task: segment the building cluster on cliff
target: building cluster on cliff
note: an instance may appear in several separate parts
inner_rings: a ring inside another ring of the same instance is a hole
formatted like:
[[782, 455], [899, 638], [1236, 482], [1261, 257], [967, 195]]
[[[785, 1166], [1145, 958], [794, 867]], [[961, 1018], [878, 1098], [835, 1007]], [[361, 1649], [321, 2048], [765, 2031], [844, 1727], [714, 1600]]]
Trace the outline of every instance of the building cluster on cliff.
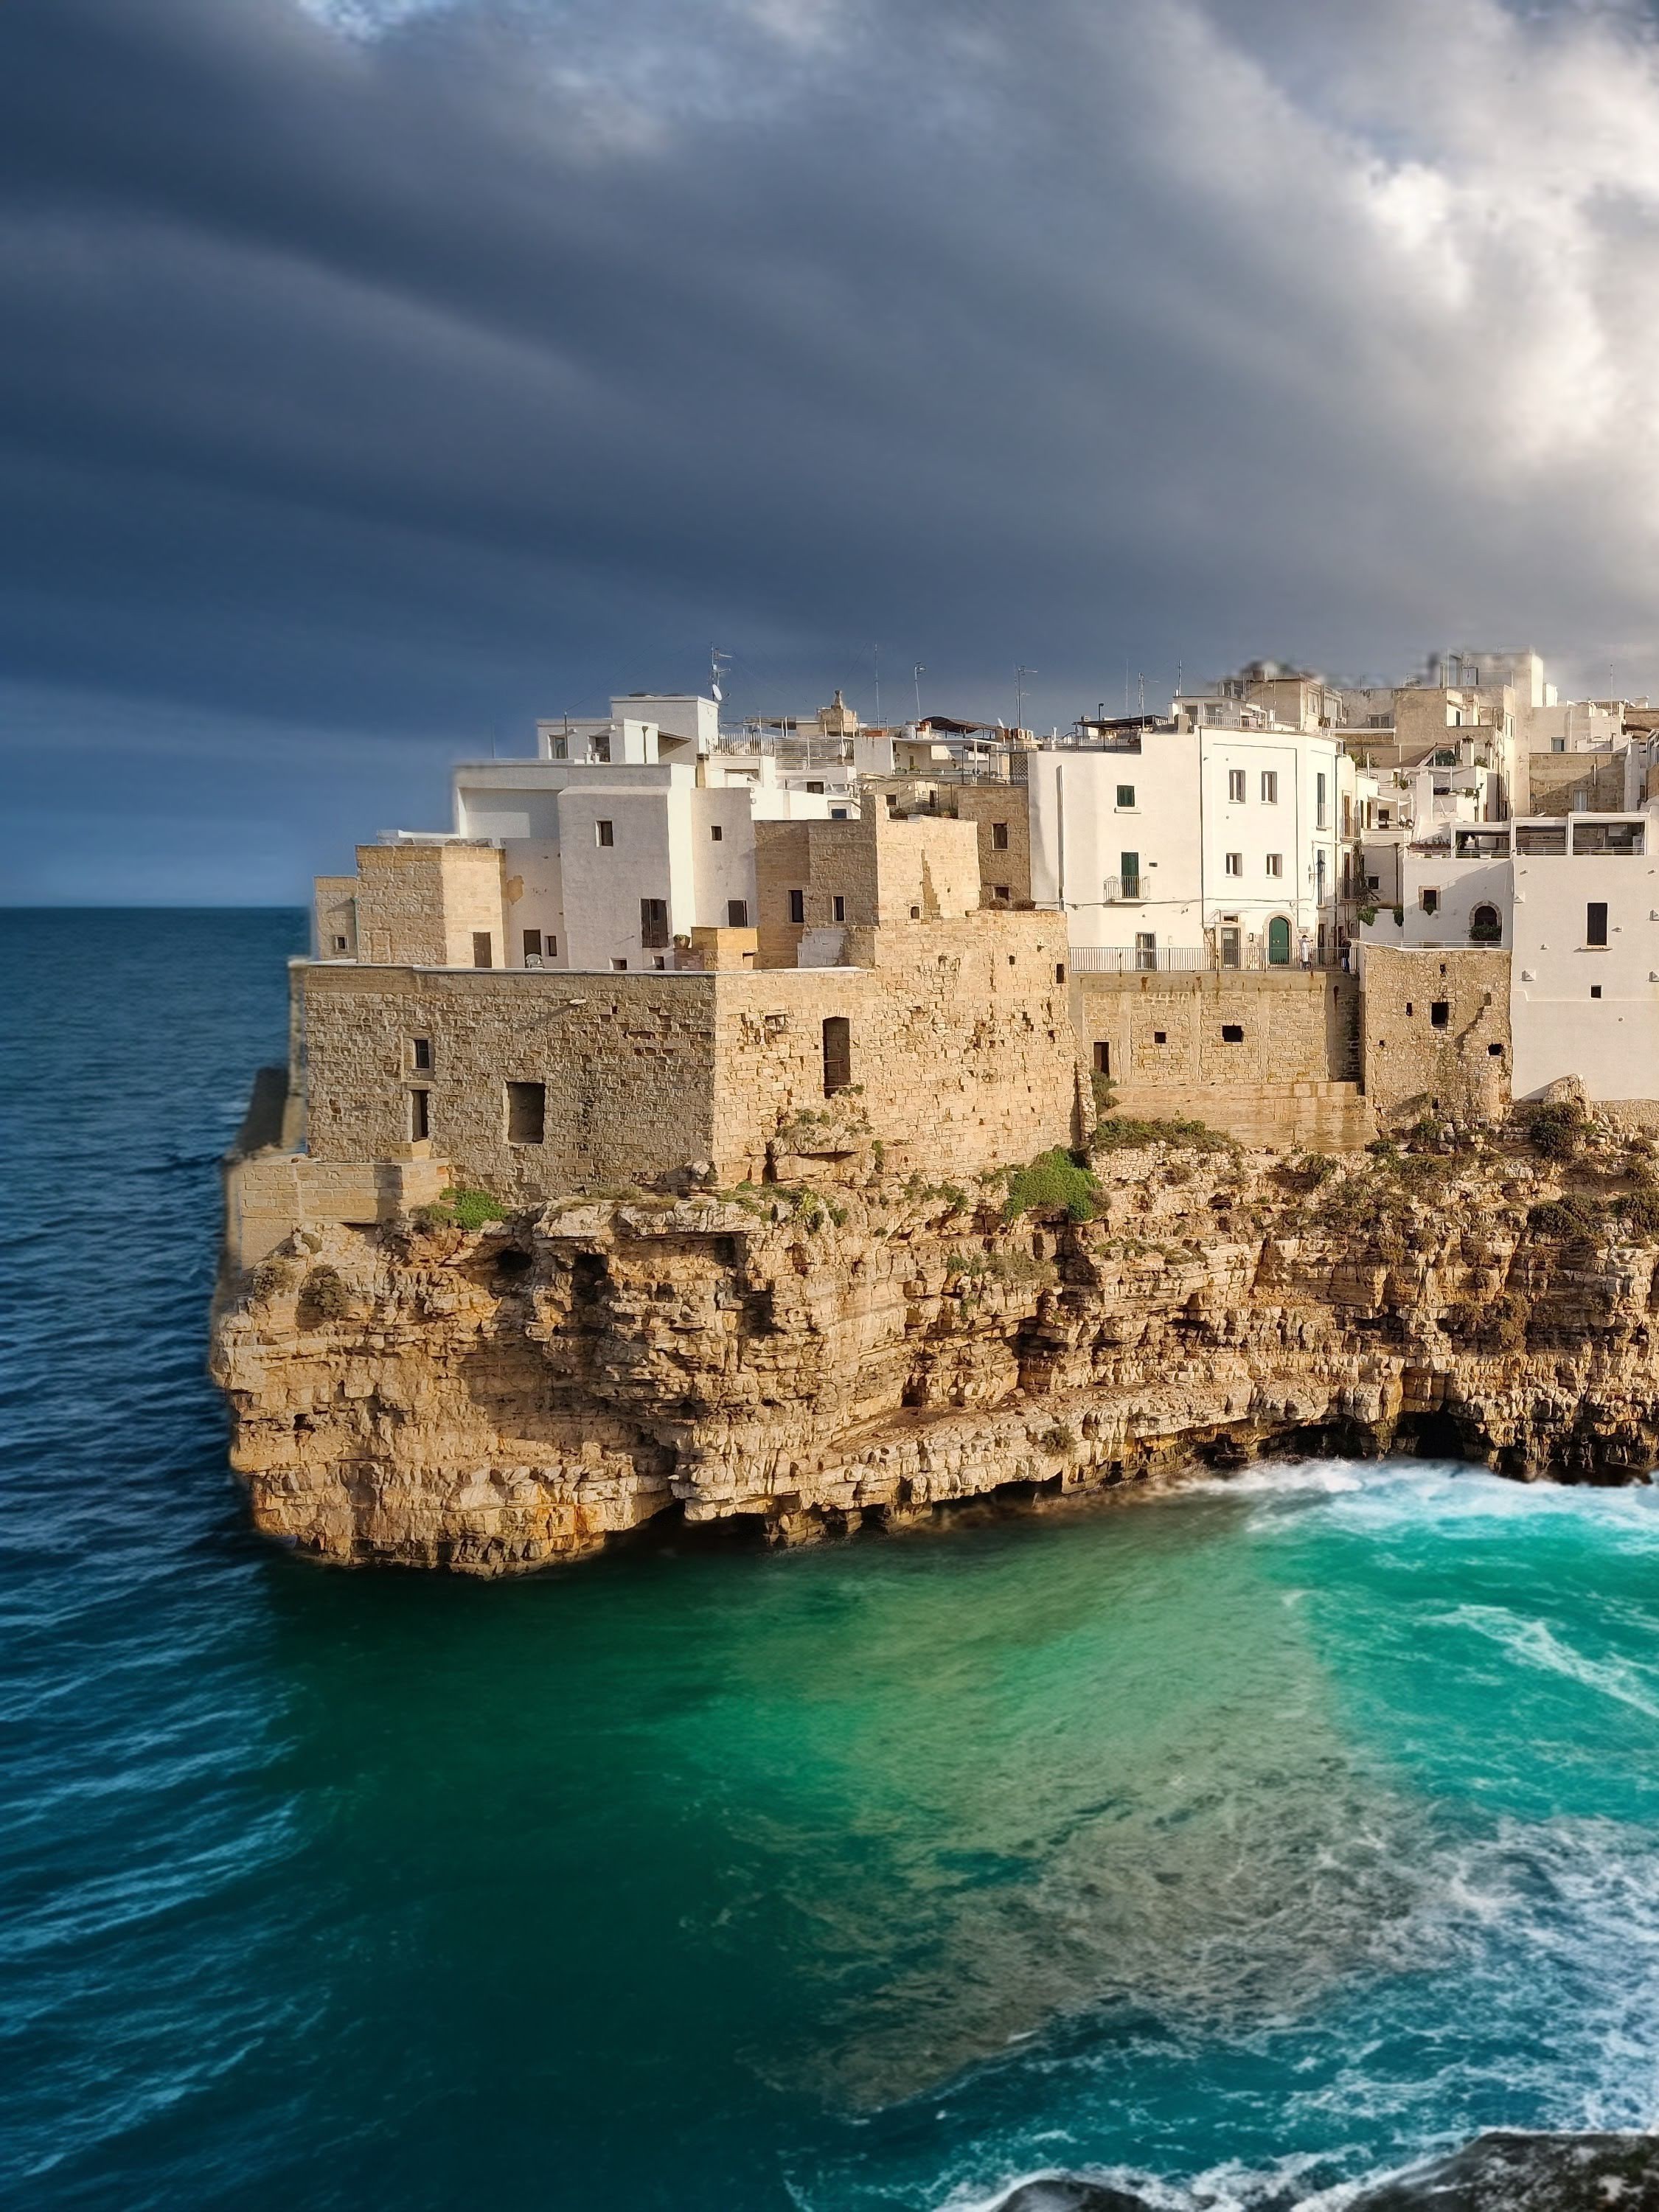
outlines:
[[239, 1194], [244, 1257], [306, 1218], [380, 1218], [456, 1180], [524, 1203], [599, 1181], [849, 1179], [878, 1162], [966, 1174], [1080, 1139], [1103, 1082], [1128, 1112], [1197, 1115], [1251, 1140], [1340, 1148], [1402, 1115], [1490, 1116], [1570, 1077], [1614, 1112], [1659, 1113], [1659, 713], [1640, 700], [1561, 701], [1533, 651], [1450, 655], [1402, 686], [1353, 688], [1264, 662], [1154, 713], [1085, 715], [1063, 736], [941, 717], [867, 728], [840, 696], [812, 718], [723, 728], [714, 698], [630, 695], [599, 718], [538, 723], [534, 757], [458, 766], [450, 830], [398, 833], [359, 848], [355, 875], [318, 879], [313, 957], [295, 964], [293, 1048], [285, 1109]]

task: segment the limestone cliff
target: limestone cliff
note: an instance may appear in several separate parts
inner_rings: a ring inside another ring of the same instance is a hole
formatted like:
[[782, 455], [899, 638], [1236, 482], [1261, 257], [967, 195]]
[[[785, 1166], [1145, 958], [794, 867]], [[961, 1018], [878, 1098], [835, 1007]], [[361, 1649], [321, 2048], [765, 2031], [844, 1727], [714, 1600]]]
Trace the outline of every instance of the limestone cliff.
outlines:
[[213, 1365], [234, 1413], [234, 1458], [262, 1531], [320, 1557], [502, 1573], [577, 1554], [665, 1513], [697, 1523], [744, 1516], [784, 1540], [921, 1516], [947, 1503], [1018, 1486], [1044, 1496], [1103, 1489], [1196, 1462], [1233, 1466], [1265, 1451], [1424, 1448], [1462, 1454], [1516, 1475], [1623, 1482], [1659, 1462], [1659, 1212], [1647, 1139], [1572, 1130], [1570, 1163], [1540, 1158], [1521, 1134], [1431, 1135], [1426, 1147], [1334, 1163], [1176, 1143], [1132, 1144], [1097, 1157], [1101, 1212], [1087, 1221], [1040, 1209], [1006, 1221], [1005, 1184], [928, 1188], [875, 1177], [860, 1189], [572, 1200], [471, 1233], [455, 1227], [303, 1230], [254, 1271], [221, 1285]]

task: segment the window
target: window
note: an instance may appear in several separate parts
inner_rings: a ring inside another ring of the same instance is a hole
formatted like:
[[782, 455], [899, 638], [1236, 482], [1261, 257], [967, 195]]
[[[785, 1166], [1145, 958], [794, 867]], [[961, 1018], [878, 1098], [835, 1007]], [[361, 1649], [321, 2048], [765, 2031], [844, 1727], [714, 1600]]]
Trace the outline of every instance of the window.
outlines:
[[560, 735], [552, 738], [550, 745], [550, 757], [555, 760], [566, 760], [568, 757], [568, 741], [567, 736]]
[[1220, 933], [1220, 950], [1222, 968], [1229, 969], [1236, 969], [1241, 967], [1241, 932], [1237, 925], [1221, 927]]
[[994, 822], [991, 826], [992, 833], [992, 849], [998, 851], [1009, 850], [1009, 824], [1006, 822]]
[[1123, 850], [1120, 854], [1120, 878], [1121, 894], [1126, 899], [1137, 899], [1139, 896], [1140, 862], [1138, 851]]
[[1222, 1042], [1228, 1044], [1242, 1044], [1244, 1041], [1243, 1025], [1237, 1024], [1223, 1024], [1221, 1030]]
[[1243, 803], [1246, 798], [1246, 772], [1241, 769], [1228, 771], [1228, 796], [1230, 802]]
[[1380, 877], [1373, 875], [1367, 875], [1364, 879], [1365, 888], [1371, 892], [1380, 891], [1381, 884]]
[[1133, 810], [1136, 805], [1135, 787], [1120, 784], [1116, 788], [1116, 806], [1122, 810]]
[[1322, 830], [1328, 826], [1328, 779], [1326, 772], [1321, 771], [1316, 775], [1316, 828]]
[[420, 1072], [429, 1072], [433, 1066], [431, 1038], [417, 1036], [411, 1041], [411, 1060], [414, 1069]]
[[1414, 1014], [1414, 1006], [1413, 1002], [1407, 1001], [1405, 1006], [1405, 1014], [1408, 1018]]
[[848, 810], [844, 807], [831, 807], [830, 818], [833, 820], [844, 820], [848, 818]]
[[710, 830], [711, 842], [723, 842], [723, 827], [719, 823], [711, 825]]
[[624, 957], [613, 957], [611, 963], [612, 970], [616, 972], [626, 972], [628, 968], [628, 960]]
[[1592, 1000], [1600, 1000], [1602, 996], [1602, 987], [1598, 984], [1590, 987], [1589, 995]]
[[1605, 948], [1607, 945], [1607, 903], [1604, 902], [1591, 902], [1587, 904], [1585, 941], [1587, 946]]
[[803, 924], [805, 921], [805, 890], [791, 889], [788, 892], [788, 918], [793, 924]]
[[1261, 772], [1260, 781], [1261, 802], [1268, 804], [1277, 804], [1279, 798], [1279, 775], [1277, 771], [1267, 770]]
[[1167, 1043], [1167, 1034], [1165, 1030], [1159, 1030], [1153, 1032], [1153, 1042], [1158, 1045], [1164, 1045]]
[[666, 948], [669, 943], [668, 909], [665, 899], [646, 897], [640, 901], [641, 947], [646, 950], [659, 950]]
[[833, 920], [837, 922], [844, 922], [846, 919], [846, 902], [843, 895], [834, 895], [832, 901]]
[[850, 1023], [846, 1017], [829, 1017], [823, 1021], [822, 1044], [824, 1095], [828, 1097], [849, 1087], [851, 1081], [850, 1053]]
[[414, 1089], [409, 1092], [409, 1130], [410, 1141], [424, 1141], [430, 1134], [429, 1092], [423, 1089]]
[[558, 948], [556, 937], [550, 933], [545, 937], [544, 943], [546, 954], [550, 957], [556, 957]]
[[348, 949], [348, 939], [344, 935], [335, 934], [332, 939], [333, 950], [337, 953], [344, 953]]
[[609, 733], [592, 738], [590, 749], [590, 760], [595, 763], [608, 763], [611, 759], [611, 744]]
[[1108, 1079], [1111, 1077], [1111, 1048], [1109, 1041], [1096, 1041], [1093, 1048], [1093, 1066], [1095, 1073]]
[[1267, 875], [1273, 878], [1281, 878], [1283, 875], [1283, 854], [1277, 853], [1271, 853], [1266, 855], [1265, 864]]
[[545, 1110], [545, 1085], [541, 1082], [508, 1081], [506, 1085], [507, 1129], [507, 1142], [516, 1145], [541, 1145], [544, 1139]]
[[746, 928], [749, 925], [749, 912], [747, 902], [744, 900], [731, 900], [726, 902], [726, 926], [731, 928]]
[[823, 781], [809, 781], [805, 787], [806, 792], [812, 795], [823, 795], [825, 788]]
[[490, 969], [493, 965], [493, 946], [491, 932], [473, 932], [472, 938], [473, 964], [476, 969]]
[[909, 918], [913, 921], [919, 921], [921, 917], [921, 908], [918, 905], [912, 905], [909, 909]]
[[601, 818], [595, 822], [596, 845], [603, 849], [614, 847], [614, 824], [611, 819]]
[[1493, 945], [1501, 943], [1502, 922], [1498, 908], [1489, 903], [1478, 904], [1471, 912], [1469, 927], [1470, 943], [1476, 945]]
[[1230, 877], [1240, 877], [1243, 873], [1243, 856], [1241, 853], [1231, 852], [1224, 855], [1224, 872]]
[[1057, 984], [1064, 984], [1066, 979], [1066, 970], [1064, 963], [1056, 963], [1054, 973], [1054, 980]]
[[1135, 967], [1138, 971], [1152, 972], [1157, 970], [1158, 957], [1156, 934], [1152, 933], [1137, 933], [1135, 943]]
[[999, 884], [994, 887], [994, 898], [1000, 902], [1008, 902], [1011, 898], [1011, 887], [1006, 884]]
[[1502, 1057], [1504, 1048], [1501, 1042], [1492, 1042], [1488, 1045], [1487, 1049], [1489, 1056], [1497, 1057]]
[[1419, 896], [1420, 910], [1427, 915], [1433, 915], [1438, 912], [1439, 896], [1437, 887], [1422, 887]]
[[1433, 1028], [1444, 1030], [1449, 1025], [1449, 1001], [1439, 1000], [1430, 1003], [1431, 1024]]
[[536, 929], [526, 929], [523, 933], [523, 951], [526, 961], [538, 960], [542, 957], [542, 933]]

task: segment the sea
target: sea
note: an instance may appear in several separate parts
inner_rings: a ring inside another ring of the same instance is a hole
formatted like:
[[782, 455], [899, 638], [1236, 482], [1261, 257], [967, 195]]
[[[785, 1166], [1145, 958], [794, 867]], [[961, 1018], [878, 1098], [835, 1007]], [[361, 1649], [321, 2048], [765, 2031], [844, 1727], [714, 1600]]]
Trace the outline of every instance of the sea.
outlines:
[[224, 1149], [258, 1064], [280, 1057], [297, 913], [150, 911], [5, 915], [0, 1313], [0, 2194], [15, 2212], [964, 2212], [1046, 2171], [1119, 2178], [1170, 2205], [1245, 2206], [1341, 2188], [1492, 2127], [1650, 2127], [1659, 2104], [1659, 1491], [1521, 1487], [1453, 1463], [1303, 1462], [1065, 1513], [967, 1511], [939, 1528], [786, 1553], [670, 1540], [508, 1583], [315, 1567], [257, 1540], [227, 1463], [226, 1418], [204, 1368]]

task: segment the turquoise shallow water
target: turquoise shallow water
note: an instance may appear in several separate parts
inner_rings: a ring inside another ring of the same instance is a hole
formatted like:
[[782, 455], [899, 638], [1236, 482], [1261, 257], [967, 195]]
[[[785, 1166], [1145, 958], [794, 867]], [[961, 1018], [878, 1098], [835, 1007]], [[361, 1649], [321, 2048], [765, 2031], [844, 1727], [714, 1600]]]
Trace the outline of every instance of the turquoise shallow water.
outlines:
[[4, 916], [9, 1211], [0, 1274], [0, 2185], [26, 2207], [676, 2208], [676, 2212], [927, 2212], [1048, 2166], [1122, 2170], [1241, 2200], [1286, 2177], [1305, 2187], [1359, 2175], [1490, 2124], [1652, 2124], [1659, 2069], [1659, 1493], [1525, 1490], [1445, 1466], [1304, 1467], [1064, 1517], [964, 1520], [945, 1531], [787, 1556], [653, 1553], [499, 1587], [308, 1570], [246, 1535], [202, 1358], [222, 1147], [257, 1061], [280, 1050], [289, 915]]

